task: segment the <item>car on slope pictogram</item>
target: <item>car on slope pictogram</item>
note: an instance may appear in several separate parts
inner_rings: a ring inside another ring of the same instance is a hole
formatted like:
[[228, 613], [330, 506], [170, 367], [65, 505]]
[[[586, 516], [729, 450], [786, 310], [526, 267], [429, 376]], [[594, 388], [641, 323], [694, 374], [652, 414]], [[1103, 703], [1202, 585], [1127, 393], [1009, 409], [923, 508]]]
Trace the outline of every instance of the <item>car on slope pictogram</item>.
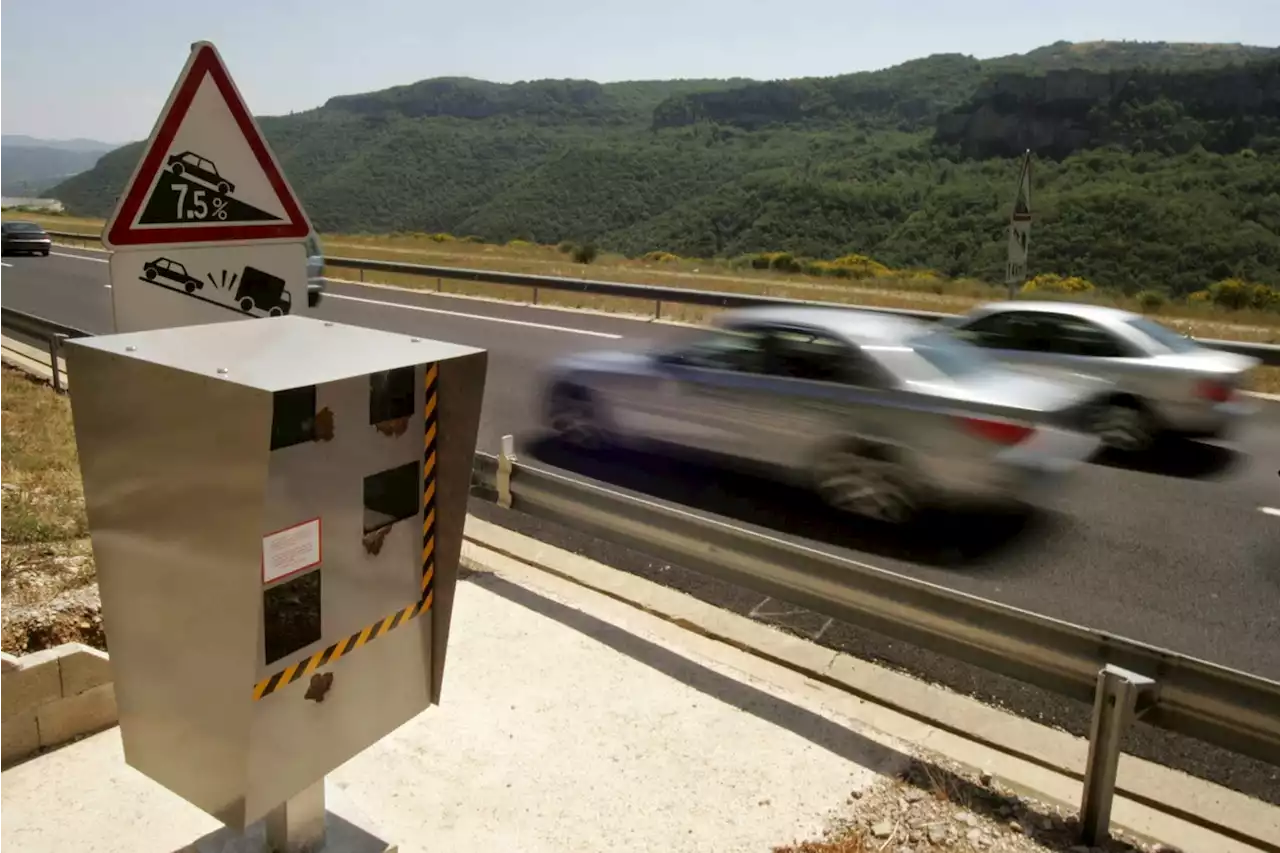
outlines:
[[188, 294], [203, 287], [203, 281], [189, 274], [184, 265], [176, 261], [162, 257], [143, 264], [143, 276], [147, 281], [154, 282], [159, 278], [183, 287]]
[[189, 151], [168, 156], [167, 164], [170, 171], [177, 176], [185, 175], [216, 190], [220, 194], [225, 195], [234, 191], [235, 187], [233, 183], [221, 176], [213, 162]]

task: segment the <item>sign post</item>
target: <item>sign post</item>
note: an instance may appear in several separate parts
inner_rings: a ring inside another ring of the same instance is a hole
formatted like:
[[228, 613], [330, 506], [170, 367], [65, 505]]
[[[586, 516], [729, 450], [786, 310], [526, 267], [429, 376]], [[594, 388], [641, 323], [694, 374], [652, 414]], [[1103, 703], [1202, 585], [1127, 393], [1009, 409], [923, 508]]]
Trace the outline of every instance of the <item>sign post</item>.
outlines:
[[128, 332], [251, 318], [307, 314], [307, 260], [304, 244], [312, 229], [309, 221], [214, 46], [206, 41], [192, 44], [191, 52], [113, 214], [103, 230], [103, 244], [112, 251], [110, 266], [116, 332]]
[[1032, 216], [1030, 194], [1031, 152], [1027, 149], [1022, 162], [1012, 216], [1008, 231], [1008, 252], [1005, 275], [1005, 282], [1009, 289], [1009, 297], [1012, 299], [1026, 277]]

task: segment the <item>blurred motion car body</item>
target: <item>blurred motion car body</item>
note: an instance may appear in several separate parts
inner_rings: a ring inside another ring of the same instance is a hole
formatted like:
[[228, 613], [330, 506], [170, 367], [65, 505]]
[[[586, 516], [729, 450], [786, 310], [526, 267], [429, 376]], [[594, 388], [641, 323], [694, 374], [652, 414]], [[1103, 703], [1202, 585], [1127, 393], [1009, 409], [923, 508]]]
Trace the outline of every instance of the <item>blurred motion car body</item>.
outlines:
[[1135, 453], [1147, 449], [1161, 434], [1178, 434], [1189, 437], [1220, 437], [1226, 435], [1236, 422], [1256, 408], [1239, 394], [1259, 360], [1206, 347], [1142, 315], [1106, 306], [1053, 302], [1012, 301], [984, 305], [946, 324], [958, 337], [989, 352], [994, 357], [1019, 369], [1048, 375], [1085, 373], [1112, 381], [1114, 389], [1095, 414], [1093, 429], [1107, 446]]
[[943, 330], [906, 318], [853, 310], [796, 307], [746, 308], [722, 313], [702, 337], [692, 343], [637, 352], [588, 352], [556, 362], [544, 390], [543, 416], [550, 429], [565, 441], [587, 448], [652, 444], [749, 463], [819, 492], [832, 506], [890, 522], [904, 522], [925, 506], [956, 508], [1017, 503], [1085, 461], [1100, 444], [1084, 430], [1091, 404], [1108, 386], [1099, 380], [1066, 381], [1014, 373]]

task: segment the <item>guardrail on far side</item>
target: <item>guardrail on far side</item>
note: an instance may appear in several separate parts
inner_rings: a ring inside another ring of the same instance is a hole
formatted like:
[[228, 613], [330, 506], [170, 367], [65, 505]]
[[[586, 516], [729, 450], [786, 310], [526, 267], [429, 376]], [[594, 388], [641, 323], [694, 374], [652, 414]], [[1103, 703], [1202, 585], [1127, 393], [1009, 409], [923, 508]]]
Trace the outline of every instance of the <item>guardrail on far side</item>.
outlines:
[[[956, 315], [950, 313], [866, 306], [850, 303], [794, 299], [693, 289], [514, 273], [498, 271], [435, 266], [379, 260], [324, 256], [325, 267], [499, 285], [527, 287], [536, 295], [541, 290], [645, 300], [654, 303], [654, 316], [660, 320], [664, 304], [679, 304], [721, 308], [732, 308], [770, 305], [787, 306], [804, 306], [862, 310], [910, 317], [932, 322]], [[1216, 339], [1196, 339], [1201, 345], [1257, 358], [1265, 365], [1280, 366], [1280, 345], [1264, 344]], [[100, 243], [99, 236], [74, 232], [48, 231], [51, 236]]]

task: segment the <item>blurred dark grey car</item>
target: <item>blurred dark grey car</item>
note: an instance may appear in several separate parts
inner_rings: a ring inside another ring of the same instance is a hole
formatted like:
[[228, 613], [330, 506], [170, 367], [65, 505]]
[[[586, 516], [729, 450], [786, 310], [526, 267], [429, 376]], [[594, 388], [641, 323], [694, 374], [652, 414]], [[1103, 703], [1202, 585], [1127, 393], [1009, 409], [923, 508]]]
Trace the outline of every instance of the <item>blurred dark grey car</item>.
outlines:
[[51, 239], [43, 227], [36, 222], [16, 221], [5, 221], [0, 227], [0, 241], [2, 254], [27, 253], [48, 256], [51, 249]]
[[962, 507], [1018, 502], [1058, 479], [1089, 458], [1100, 442], [1083, 430], [1091, 405], [1108, 387], [1099, 380], [1066, 381], [1020, 374], [1002, 367], [979, 350], [930, 325], [900, 317], [853, 310], [774, 307], [725, 311], [696, 342], [635, 352], [592, 352], [554, 363], [542, 398], [545, 423], [564, 440], [586, 448], [654, 444], [761, 466], [781, 478], [816, 489], [831, 505], [890, 522], [905, 521], [924, 506]]
[[1089, 374], [1110, 380], [1115, 387], [1096, 414], [1093, 428], [1107, 446], [1133, 453], [1147, 448], [1162, 434], [1178, 434], [1190, 437], [1223, 437], [1257, 406], [1238, 393], [1250, 382], [1250, 373], [1261, 363], [1256, 359], [1206, 347], [1142, 315], [1111, 307], [1061, 302], [1011, 302], [986, 304], [947, 324], [954, 334], [1016, 368], [1044, 375]]

